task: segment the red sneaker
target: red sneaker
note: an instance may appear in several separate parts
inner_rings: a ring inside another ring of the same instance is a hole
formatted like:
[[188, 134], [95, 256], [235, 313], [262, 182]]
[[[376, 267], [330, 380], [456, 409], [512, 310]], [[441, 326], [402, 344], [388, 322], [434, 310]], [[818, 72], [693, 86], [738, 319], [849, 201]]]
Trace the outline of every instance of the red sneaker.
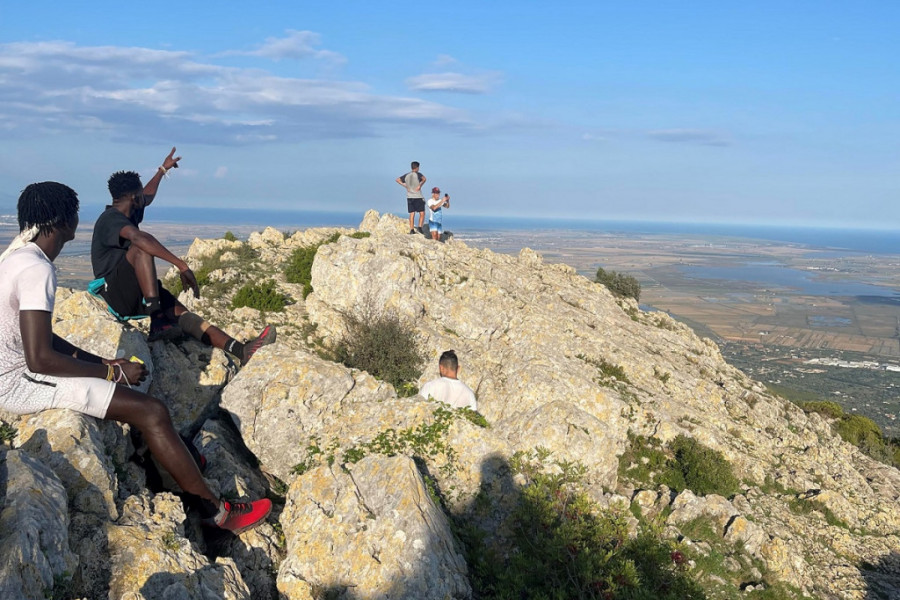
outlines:
[[274, 325], [267, 325], [261, 333], [254, 339], [244, 344], [243, 356], [241, 358], [241, 366], [246, 365], [252, 357], [262, 346], [276, 342], [277, 331]]
[[213, 517], [204, 521], [205, 525], [213, 526], [230, 531], [237, 535], [262, 523], [271, 512], [272, 504], [269, 499], [263, 499], [252, 502], [233, 502], [223, 501], [225, 510], [224, 515], [218, 518]]

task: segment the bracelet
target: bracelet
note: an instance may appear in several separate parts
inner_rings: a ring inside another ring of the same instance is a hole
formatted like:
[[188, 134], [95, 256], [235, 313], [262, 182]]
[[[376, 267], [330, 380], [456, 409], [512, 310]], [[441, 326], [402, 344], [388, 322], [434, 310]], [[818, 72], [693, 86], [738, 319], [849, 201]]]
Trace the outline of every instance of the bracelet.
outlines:
[[111, 364], [107, 364], [108, 370], [106, 378], [107, 381], [113, 381], [114, 371], [113, 367]]
[[114, 382], [117, 383], [121, 382], [124, 376], [124, 370], [122, 366], [118, 364], [117, 364], [113, 366], [119, 367], [119, 375], [115, 377]]
[[167, 175], [168, 170], [162, 165], [158, 167], [158, 170], [161, 170], [165, 178], [168, 178], [168, 173]]

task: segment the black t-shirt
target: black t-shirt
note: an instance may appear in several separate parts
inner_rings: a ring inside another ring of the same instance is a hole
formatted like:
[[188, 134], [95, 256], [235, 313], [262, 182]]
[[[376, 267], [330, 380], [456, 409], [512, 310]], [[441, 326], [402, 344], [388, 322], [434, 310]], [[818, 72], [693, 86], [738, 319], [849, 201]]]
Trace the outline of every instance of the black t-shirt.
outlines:
[[108, 206], [94, 224], [91, 248], [91, 259], [93, 271], [96, 278], [104, 277], [111, 273], [124, 257], [131, 244], [130, 240], [121, 238], [119, 234], [124, 227], [131, 225], [137, 227], [143, 216], [143, 210], [134, 212], [131, 218], [127, 217], [120, 211], [112, 206]]

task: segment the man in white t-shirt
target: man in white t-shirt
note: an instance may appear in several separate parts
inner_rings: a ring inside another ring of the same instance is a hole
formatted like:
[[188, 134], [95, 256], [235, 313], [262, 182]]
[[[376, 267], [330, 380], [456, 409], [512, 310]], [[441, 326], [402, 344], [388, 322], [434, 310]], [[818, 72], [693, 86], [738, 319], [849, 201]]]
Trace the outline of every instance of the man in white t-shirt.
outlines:
[[421, 388], [420, 395], [426, 398], [430, 397], [456, 408], [466, 407], [477, 411], [477, 404], [474, 392], [465, 384], [458, 379], [459, 364], [457, 356], [453, 350], [448, 350], [441, 354], [439, 361], [439, 370], [441, 377], [428, 382]]
[[101, 358], [73, 345], [51, 331], [57, 281], [53, 262], [67, 242], [74, 239], [78, 223], [79, 202], [76, 193], [69, 187], [53, 181], [28, 185], [18, 199], [18, 220], [20, 232], [0, 258], [0, 409], [19, 414], [29, 414], [48, 409], [69, 409], [98, 418], [125, 422], [140, 430], [151, 452], [185, 492], [199, 499], [203, 523], [238, 533], [263, 522], [271, 510], [271, 500], [264, 499], [253, 502], [228, 502], [217, 497], [204, 480], [197, 464], [175, 429], [166, 405], [160, 400], [130, 387], [145, 379], [148, 371], [140, 361]]

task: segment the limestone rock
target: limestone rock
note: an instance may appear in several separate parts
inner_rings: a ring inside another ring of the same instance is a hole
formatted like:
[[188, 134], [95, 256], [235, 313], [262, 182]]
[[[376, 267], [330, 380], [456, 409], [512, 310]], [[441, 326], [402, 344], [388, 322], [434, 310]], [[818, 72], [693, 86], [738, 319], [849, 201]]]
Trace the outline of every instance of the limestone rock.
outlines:
[[[403, 409], [407, 403], [396, 406], [381, 402], [397, 397], [391, 385], [378, 382], [366, 373], [352, 371], [343, 366], [325, 361], [313, 354], [301, 351], [286, 352], [277, 344], [263, 347], [227, 388], [222, 396], [221, 406], [230, 413], [247, 446], [262, 462], [269, 471], [285, 481], [290, 480], [292, 467], [303, 460], [310, 436], [337, 437], [340, 429], [358, 423], [360, 427], [371, 427], [372, 421], [367, 419], [375, 412], [387, 413], [384, 418], [400, 422], [409, 420]], [[364, 407], [368, 410], [363, 414], [358, 410]], [[378, 407], [369, 406], [378, 402]]]
[[6, 491], [0, 501], [0, 597], [42, 600], [55, 590], [53, 586], [64, 581], [75, 569], [79, 559], [68, 548], [68, 520], [66, 491], [52, 470], [37, 459], [19, 449], [0, 453], [0, 490]]
[[116, 504], [118, 484], [113, 463], [107, 454], [98, 422], [95, 418], [68, 410], [61, 409], [44, 411], [30, 416], [21, 423], [18, 435], [19, 447], [38, 459], [53, 470], [65, 487], [73, 511], [92, 514], [104, 519], [115, 520], [118, 516]]
[[109, 542], [111, 569], [109, 598], [151, 599], [157, 598], [183, 598], [187, 600], [211, 600], [215, 599], [250, 600], [250, 593], [232, 559], [220, 558], [213, 564], [204, 556], [198, 553], [184, 536], [183, 524], [185, 517], [180, 501], [170, 494], [159, 494], [154, 497], [132, 496], [126, 501], [122, 517], [118, 523], [108, 525], [106, 530]]
[[152, 345], [152, 359], [155, 364], [163, 364], [167, 367], [158, 371], [147, 393], [166, 403], [175, 426], [182, 434], [189, 435], [196, 431], [202, 423], [214, 413], [218, 397], [234, 370], [231, 360], [223, 351], [205, 345], [195, 340], [187, 338], [176, 343], [156, 342]]
[[297, 581], [302, 580], [317, 588], [339, 594], [349, 589], [354, 597], [428, 600], [471, 597], [464, 561], [455, 548], [454, 540], [444, 515], [431, 501], [412, 460], [405, 457], [384, 458], [371, 456], [363, 459], [346, 472], [322, 466], [303, 475], [292, 484], [283, 516], [287, 546], [287, 557], [280, 567], [278, 578], [281, 588], [296, 588]]

